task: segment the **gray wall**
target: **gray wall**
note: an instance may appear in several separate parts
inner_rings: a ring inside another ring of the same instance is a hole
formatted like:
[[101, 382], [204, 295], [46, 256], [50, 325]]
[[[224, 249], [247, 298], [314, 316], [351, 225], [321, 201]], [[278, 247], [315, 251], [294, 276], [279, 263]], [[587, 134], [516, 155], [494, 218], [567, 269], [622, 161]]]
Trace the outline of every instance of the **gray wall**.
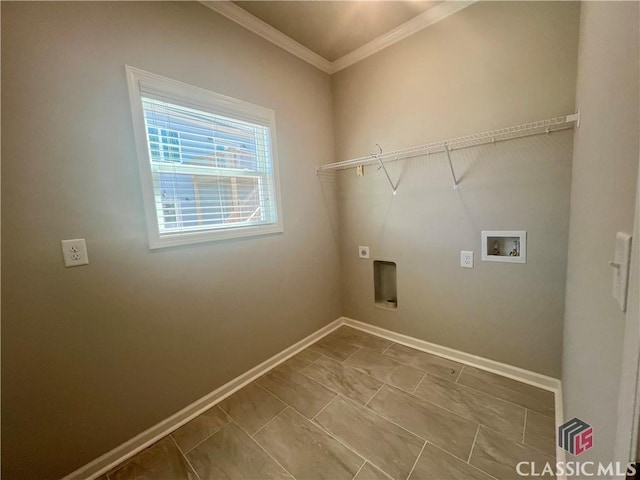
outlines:
[[639, 4], [635, 2], [587, 2], [582, 6], [576, 104], [584, 116], [579, 130], [575, 130], [571, 200], [571, 211], [562, 379], [564, 392], [565, 418], [578, 417], [594, 426], [595, 447], [581, 456], [580, 461], [611, 461], [613, 455], [618, 394], [625, 326], [625, 317], [611, 295], [612, 272], [607, 262], [612, 259], [616, 230], [633, 233], [636, 185], [639, 154], [638, 133], [640, 127], [639, 108]]
[[[2, 233], [2, 298], [2, 478], [43, 479], [58, 478], [113, 448], [341, 315], [338, 250], [323, 192], [314, 173], [314, 165], [333, 161], [330, 77], [195, 2], [2, 3]], [[284, 234], [149, 252], [148, 248], [124, 67], [128, 64], [276, 110], [285, 228]], [[81, 268], [63, 269], [60, 239], [86, 237], [91, 265]]]
[[[342, 314], [416, 337], [558, 377], [562, 355], [566, 418], [577, 415], [596, 426], [596, 448], [584, 456], [611, 458], [624, 320], [610, 297], [610, 256], [616, 229], [631, 231], [638, 155], [638, 4], [584, 4], [577, 101], [579, 5], [572, 2], [480, 2], [329, 78], [308, 65], [196, 3], [2, 3], [2, 231], [2, 368], [2, 473], [5, 478], [56, 478], [70, 472], [175, 412]], [[124, 70], [125, 63], [276, 110], [285, 226], [285, 234], [149, 252], [147, 241]], [[460, 191], [452, 191], [448, 165], [442, 155], [390, 164], [390, 174], [401, 183], [394, 198], [382, 173], [368, 167], [362, 179], [352, 170], [316, 179], [312, 166], [374, 152], [376, 142], [389, 150], [573, 112], [583, 110], [583, 126], [574, 135], [569, 131], [455, 152], [452, 160], [461, 179]], [[480, 261], [480, 231], [484, 229], [527, 229], [529, 262], [523, 266]], [[373, 307], [373, 261], [376, 257], [398, 261], [398, 309], [395, 313]], [[91, 264], [83, 268], [63, 269], [59, 240], [86, 237]], [[459, 251], [476, 252], [474, 270], [459, 268]], [[370, 245], [372, 260], [357, 260], [357, 245]], [[567, 270], [565, 352], [561, 348]]]
[[[354, 170], [341, 171], [338, 178], [341, 237], [343, 312], [347, 316], [436, 343], [553, 376], [560, 377], [572, 145], [571, 131], [452, 152], [452, 159], [461, 181], [459, 191], [452, 191], [449, 167], [443, 154], [389, 164], [392, 178], [399, 181], [398, 196], [393, 197], [383, 173], [372, 167], [365, 168], [365, 177], [356, 178]], [[337, 161], [376, 152], [375, 142], [387, 150], [412, 146], [574, 112], [579, 6], [573, 2], [483, 2], [474, 5], [333, 76], [332, 80]], [[527, 264], [481, 262], [480, 258], [481, 230], [526, 230], [528, 234]], [[398, 310], [393, 312], [374, 307], [372, 261], [377, 258], [397, 260]], [[475, 269], [460, 269], [460, 250], [475, 251]], [[372, 260], [357, 259], [357, 245], [370, 245]]]

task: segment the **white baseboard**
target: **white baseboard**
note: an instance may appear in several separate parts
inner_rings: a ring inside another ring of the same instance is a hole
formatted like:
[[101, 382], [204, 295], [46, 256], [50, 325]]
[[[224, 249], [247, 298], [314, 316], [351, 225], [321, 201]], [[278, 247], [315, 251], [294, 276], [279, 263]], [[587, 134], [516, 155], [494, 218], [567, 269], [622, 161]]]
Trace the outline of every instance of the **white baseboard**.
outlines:
[[[560, 380], [506, 364], [428, 342], [345, 317], [341, 317], [336, 320], [242, 374], [173, 415], [105, 454], [66, 476], [61, 480], [93, 480], [169, 434], [248, 384], [341, 326], [346, 325], [387, 339], [407, 346], [500, 375], [556, 393], [555, 402], [556, 425], [562, 424], [562, 397]], [[557, 461], [564, 460], [564, 451], [558, 449]]]
[[342, 317], [345, 325], [385, 338], [396, 343], [402, 344], [413, 348], [487, 371], [553, 392], [559, 391], [562, 383], [558, 379], [520, 368], [471, 354], [418, 339], [346, 317]]
[[[564, 423], [563, 407], [563, 403], [562, 388], [559, 388], [555, 393], [554, 400], [555, 398], [555, 434], [556, 456], [556, 462], [560, 462], [564, 465], [566, 465], [566, 451], [559, 446], [558, 427]], [[557, 480], [567, 480], [566, 472], [563, 472], [563, 474], [557, 476]]]
[[277, 354], [218, 388], [180, 411], [98, 458], [66, 476], [61, 480], [93, 480], [180, 427], [237, 391], [270, 370], [341, 326], [344, 322], [343, 318], [339, 318]]
[[[566, 452], [558, 446], [558, 426], [564, 423], [563, 414], [563, 405], [561, 380], [534, 372], [446, 347], [431, 343], [346, 317], [342, 317], [343, 324], [387, 339], [391, 341], [452, 360], [463, 364], [468, 365], [550, 391], [554, 393], [555, 428], [556, 440], [556, 462], [566, 463]], [[567, 480], [566, 475], [558, 476], [558, 480]]]

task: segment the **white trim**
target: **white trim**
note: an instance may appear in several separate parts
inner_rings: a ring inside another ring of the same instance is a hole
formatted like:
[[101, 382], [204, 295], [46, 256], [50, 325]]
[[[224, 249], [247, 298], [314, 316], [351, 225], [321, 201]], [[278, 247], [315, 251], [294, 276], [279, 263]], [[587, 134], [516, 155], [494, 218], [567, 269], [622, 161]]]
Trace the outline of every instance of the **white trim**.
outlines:
[[471, 366], [549, 391], [556, 392], [561, 389], [561, 380], [527, 370], [446, 347], [395, 332], [346, 317], [342, 317], [345, 325], [358, 329], [406, 346]]
[[98, 458], [66, 476], [61, 480], [93, 480], [175, 430], [234, 393], [246, 385], [338, 328], [345, 322], [340, 318], [325, 326], [291, 346], [285, 349], [232, 380], [166, 419]]
[[[125, 65], [140, 178], [141, 182], [150, 250], [154, 249], [237, 238], [282, 233], [284, 229], [283, 213], [280, 186], [280, 177], [275, 112], [271, 109], [214, 92], [170, 78]], [[275, 222], [244, 226], [239, 225], [199, 230], [192, 232], [181, 230], [174, 234], [166, 233], [161, 234], [153, 176], [152, 165], [147, 145], [147, 135], [141, 98], [144, 96], [158, 98], [212, 113], [228, 115], [232, 118], [268, 127], [269, 136], [273, 194], [272, 199], [276, 215]]]
[[427, 27], [475, 3], [478, 0], [446, 0], [441, 3], [371, 41], [351, 52], [339, 58], [332, 62], [332, 74], [350, 66]]
[[404, 23], [332, 62], [319, 55], [265, 22], [230, 1], [223, 1], [201, 0], [202, 4], [303, 60], [328, 74], [332, 74], [350, 66], [419, 31], [475, 3], [478, 0], [446, 0]]
[[[556, 461], [566, 463], [566, 452], [558, 446], [558, 440], [557, 436], [558, 426], [564, 424], [562, 388], [561, 380], [524, 369], [460, 351], [401, 334], [343, 316], [344, 325], [364, 331], [400, 344], [471, 366], [549, 391], [554, 392], [554, 402], [556, 446]], [[566, 474], [559, 476], [557, 480], [567, 480]]]
[[[640, 401], [640, 345], [639, 341], [640, 325], [640, 279], [638, 274], [640, 270], [640, 251], [638, 239], [640, 239], [640, 171], [637, 180], [636, 199], [631, 257], [629, 270], [628, 297], [628, 305], [625, 317], [625, 330], [618, 397], [618, 403], [616, 437], [614, 453], [614, 461], [625, 463], [632, 461], [640, 461], [637, 457], [638, 443], [638, 431], [640, 419], [639, 405]], [[614, 478], [624, 480], [624, 476]]]
[[[566, 451], [559, 446], [558, 427], [564, 423], [563, 404], [562, 388], [560, 386], [555, 392], [554, 398], [555, 402], [555, 434], [556, 456], [556, 461], [566, 465]], [[566, 472], [562, 471], [562, 475], [557, 475], [557, 480], [567, 480]]]
[[333, 73], [332, 63], [268, 24], [240, 7], [229, 1], [216, 1], [204, 0], [200, 2], [207, 7], [224, 16], [265, 39], [327, 73]]
[[[556, 427], [563, 423], [562, 393], [560, 380], [537, 373], [421, 340], [375, 326], [346, 317], [341, 317], [278, 353], [171, 416], [126, 442], [66, 476], [61, 480], [93, 480], [164, 437], [275, 367], [343, 325], [349, 326], [398, 343], [503, 376], [553, 392], [555, 400], [555, 419]], [[564, 450], [557, 448], [557, 461], [564, 461], [565, 457]], [[566, 480], [560, 476], [557, 480]]]

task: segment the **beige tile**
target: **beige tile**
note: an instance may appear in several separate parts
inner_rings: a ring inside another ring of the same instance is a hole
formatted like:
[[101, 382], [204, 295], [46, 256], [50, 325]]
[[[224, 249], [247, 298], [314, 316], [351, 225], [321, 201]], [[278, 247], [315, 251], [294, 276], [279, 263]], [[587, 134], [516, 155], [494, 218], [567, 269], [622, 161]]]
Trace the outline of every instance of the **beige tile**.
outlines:
[[233, 418], [234, 421], [250, 435], [252, 435], [280, 412], [286, 408], [286, 405], [272, 394], [268, 392], [255, 383], [251, 383], [230, 397], [224, 400], [219, 404], [220, 408]]
[[320, 354], [308, 349], [306, 349], [284, 362], [284, 364], [296, 370], [302, 370], [308, 366], [318, 358], [320, 357]]
[[316, 422], [360, 455], [378, 466], [394, 478], [406, 479], [425, 442], [407, 431], [377, 415], [371, 411], [339, 396], [316, 417]]
[[524, 427], [525, 409], [521, 407], [504, 401], [470, 388], [427, 374], [415, 392], [415, 395], [473, 421], [487, 426], [517, 441], [522, 439]]
[[383, 354], [396, 361], [413, 367], [434, 375], [451, 380], [455, 380], [463, 366], [462, 364], [424, 352], [407, 347], [402, 345], [394, 344]]
[[333, 336], [327, 336], [309, 347], [310, 350], [329, 357], [337, 361], [343, 361], [359, 349], [360, 348], [340, 338]]
[[343, 326], [330, 334], [331, 337], [336, 337], [346, 341], [347, 342], [360, 348], [367, 348], [381, 353], [389, 347], [392, 343], [391, 341], [370, 334], [357, 329], [345, 326]]
[[532, 411], [527, 411], [526, 423], [524, 439], [524, 444], [534, 447], [555, 458], [556, 450], [555, 423], [554, 419], [537, 413]]
[[353, 480], [391, 480], [391, 478], [383, 472], [368, 462], [365, 463], [365, 464]]
[[285, 365], [282, 365], [259, 380], [259, 385], [263, 387], [283, 401], [297, 410], [304, 415], [311, 419], [326, 405], [337, 395], [314, 380]]
[[369, 403], [368, 407], [401, 426], [430, 442], [464, 460], [469, 456], [477, 430], [478, 424], [463, 418], [435, 405], [386, 384]]
[[362, 458], [330, 436], [317, 426], [289, 407], [255, 435], [254, 439], [297, 479], [322, 480], [351, 480], [364, 462]]
[[490, 476], [465, 462], [429, 443], [427, 443], [409, 479], [410, 480], [452, 480], [456, 479], [473, 480], [491, 480]]
[[[240, 480], [283, 479], [291, 479], [290, 475], [279, 465], [244, 432], [235, 423], [230, 423], [208, 439], [189, 452], [186, 456], [201, 480], [235, 479]], [[169, 479], [173, 477], [154, 477], [157, 479]]]
[[399, 363], [392, 359], [375, 351], [366, 348], [362, 348], [346, 360], [345, 364], [358, 370], [404, 390], [412, 392], [424, 376], [424, 372], [413, 367]]
[[189, 422], [178, 429], [171, 434], [179, 447], [185, 453], [216, 432], [225, 425], [231, 421], [227, 414], [221, 410], [217, 405], [210, 409]]
[[516, 467], [519, 462], [535, 462], [540, 473], [547, 461], [553, 466], [555, 462], [554, 458], [544, 454], [538, 450], [509, 439], [485, 427], [481, 426], [469, 463], [499, 480], [512, 480], [520, 477], [517, 472]]
[[471, 367], [466, 366], [462, 372], [458, 380], [459, 384], [467, 386], [499, 398], [524, 407], [550, 417], [554, 416], [554, 393], [495, 374]]
[[185, 480], [197, 480], [196, 476], [170, 437], [165, 437], [152, 446], [139, 453], [133, 457], [122, 466], [108, 474], [111, 480], [156, 480], [160, 479]]
[[357, 370], [346, 366], [327, 357], [321, 357], [305, 369], [304, 373], [331, 389], [347, 397], [364, 405], [368, 402], [383, 384], [383, 382]]

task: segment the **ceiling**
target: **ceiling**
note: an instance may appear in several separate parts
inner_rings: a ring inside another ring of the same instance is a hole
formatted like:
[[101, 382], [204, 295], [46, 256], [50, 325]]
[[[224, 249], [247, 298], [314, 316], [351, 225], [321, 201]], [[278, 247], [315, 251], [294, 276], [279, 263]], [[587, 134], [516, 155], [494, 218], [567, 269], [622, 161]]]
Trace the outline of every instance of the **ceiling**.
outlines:
[[268, 24], [327, 60], [331, 62], [351, 52], [441, 3], [442, 0], [430, 1], [316, 1], [234, 1], [236, 5]]
[[350, 66], [403, 39], [471, 5], [478, 0], [434, 0], [430, 1], [416, 0], [397, 1], [393, 0], [342, 0], [338, 1], [306, 0], [273, 1], [267, 0], [199, 0], [202, 4], [323, 71], [332, 74]]

